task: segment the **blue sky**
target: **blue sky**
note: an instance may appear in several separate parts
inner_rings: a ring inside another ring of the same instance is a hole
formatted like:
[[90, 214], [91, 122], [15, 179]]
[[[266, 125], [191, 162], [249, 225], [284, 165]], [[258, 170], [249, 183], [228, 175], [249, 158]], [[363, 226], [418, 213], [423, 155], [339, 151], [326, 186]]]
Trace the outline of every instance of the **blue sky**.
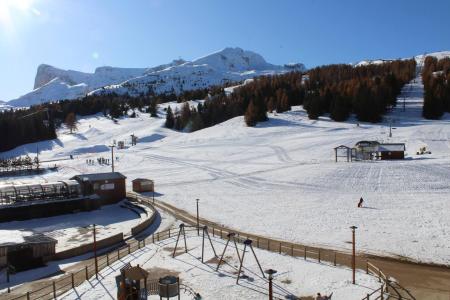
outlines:
[[315, 0], [296, 1], [234, 0], [66, 0], [0, 0], [0, 100], [9, 100], [31, 91], [37, 66], [43, 62], [62, 68], [93, 72], [96, 67], [106, 65], [125, 67], [148, 67], [168, 62], [176, 58], [193, 59], [228, 46], [236, 46], [259, 53], [272, 63], [303, 62], [309, 67], [328, 63], [353, 62], [363, 59], [408, 57], [426, 52], [450, 50], [450, 1], [423, 1], [403, 0], [391, 1], [331, 0], [327, 1]]

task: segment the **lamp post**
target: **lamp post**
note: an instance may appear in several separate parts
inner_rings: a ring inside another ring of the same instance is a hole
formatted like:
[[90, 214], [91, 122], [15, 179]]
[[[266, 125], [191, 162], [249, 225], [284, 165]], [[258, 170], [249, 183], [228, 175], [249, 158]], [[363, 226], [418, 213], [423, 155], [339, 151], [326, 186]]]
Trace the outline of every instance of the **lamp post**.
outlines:
[[111, 159], [112, 163], [111, 168], [112, 166], [112, 171], [114, 174], [114, 149], [115, 145], [114, 144], [109, 146], [111, 149]]
[[277, 271], [273, 269], [267, 269], [269, 270], [265, 270], [265, 273], [269, 275], [268, 277], [269, 281], [269, 300], [273, 300], [273, 285], [272, 287], [273, 274], [277, 273]]
[[199, 199], [196, 199], [196, 208], [197, 214], [196, 218], [197, 222], [197, 227], [198, 237], [199, 235]]
[[355, 231], [357, 228], [356, 226], [352, 226], [350, 227], [352, 230], [352, 276], [353, 284], [357, 283], [356, 282], [355, 280], [356, 264], [356, 256], [355, 239]]
[[96, 237], [96, 226], [97, 225], [93, 224], [93, 237], [94, 241], [93, 246], [95, 261], [95, 269], [96, 279], [98, 279], [98, 267], [97, 254]]
[[395, 120], [391, 119], [389, 119], [389, 137], [392, 137], [392, 130], [394, 129], [398, 129], [394, 127], [392, 127], [393, 122], [394, 124], [395, 122]]

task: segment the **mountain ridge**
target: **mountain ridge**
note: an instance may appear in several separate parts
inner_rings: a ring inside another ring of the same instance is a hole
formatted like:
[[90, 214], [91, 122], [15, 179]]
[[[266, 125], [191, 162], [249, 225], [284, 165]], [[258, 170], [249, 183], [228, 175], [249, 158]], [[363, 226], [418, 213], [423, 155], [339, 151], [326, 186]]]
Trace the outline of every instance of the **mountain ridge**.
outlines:
[[281, 66], [268, 63], [260, 54], [239, 48], [229, 47], [196, 59], [192, 61], [187, 61], [180, 59], [151, 68], [120, 68], [107, 66], [96, 68], [93, 74], [72, 70], [63, 70], [47, 64], [43, 64], [38, 67], [33, 91], [15, 99], [8, 101], [8, 105], [21, 107], [59, 100], [80, 98], [88, 95], [110, 93], [137, 95], [151, 91], [157, 93], [173, 92], [178, 93], [182, 91], [200, 88], [207, 88], [212, 85], [219, 85], [227, 82], [240, 81], [262, 75], [271, 75], [295, 70], [304, 71], [305, 67], [300, 63]]

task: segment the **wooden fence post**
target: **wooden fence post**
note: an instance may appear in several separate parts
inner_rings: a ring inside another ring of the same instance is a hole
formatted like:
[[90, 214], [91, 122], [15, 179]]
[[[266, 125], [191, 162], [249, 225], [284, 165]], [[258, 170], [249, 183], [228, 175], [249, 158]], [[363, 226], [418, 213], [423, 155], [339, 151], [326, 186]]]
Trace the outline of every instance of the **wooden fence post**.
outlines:
[[171, 236], [170, 229], [169, 227], [168, 231], [169, 239]]
[[27, 292], [27, 300], [30, 300], [30, 292]]
[[306, 255], [307, 251], [307, 247], [305, 245], [304, 250], [304, 260], [306, 260], [306, 259], [307, 253]]
[[109, 266], [109, 251], [106, 255], [107, 262], [107, 266]]
[[213, 237], [215, 237], [215, 228], [213, 226], [212, 231]]
[[294, 246], [295, 245], [291, 244], [291, 256], [294, 257]]
[[334, 266], [336, 266], [337, 261], [336, 257], [337, 259], [337, 254], [335, 250], [334, 255]]
[[154, 244], [155, 241], [155, 237], [153, 233], [152, 235], [152, 241]]
[[120, 258], [120, 248], [119, 250], [118, 248], [117, 253], [118, 261]]
[[220, 230], [220, 238], [222, 238], [222, 227]]
[[369, 264], [367, 260], [366, 263], [366, 274], [369, 274]]
[[57, 299], [56, 292], [56, 288], [55, 281], [52, 281], [53, 289], [53, 293], [54, 299]]
[[257, 237], [257, 248], [260, 248], [259, 239], [259, 237]]
[[282, 246], [281, 241], [279, 244], [279, 254], [281, 254], [281, 250]]
[[145, 248], [146, 245], [146, 241], [145, 243], [146, 239], [144, 237], [143, 241], [143, 245]]
[[128, 245], [128, 254], [132, 253], [131, 252], [131, 248], [129, 243]]
[[88, 280], [88, 266], [85, 266], [85, 270], [86, 280]]
[[321, 251], [322, 250], [318, 249], [318, 261], [320, 264], [321, 260]]
[[160, 235], [158, 231], [157, 234], [157, 241], [160, 241]]
[[74, 280], [74, 273], [71, 273], [71, 279], [72, 289], [76, 288], [75, 287]]

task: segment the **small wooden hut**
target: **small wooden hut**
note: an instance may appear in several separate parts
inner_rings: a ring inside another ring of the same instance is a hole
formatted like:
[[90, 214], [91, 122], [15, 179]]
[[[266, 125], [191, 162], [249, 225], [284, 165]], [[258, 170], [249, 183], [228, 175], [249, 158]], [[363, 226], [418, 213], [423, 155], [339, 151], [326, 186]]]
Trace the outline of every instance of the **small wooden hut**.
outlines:
[[139, 178], [132, 180], [132, 188], [134, 192], [139, 192], [137, 193], [146, 192], [154, 192], [154, 181], [149, 179]]

